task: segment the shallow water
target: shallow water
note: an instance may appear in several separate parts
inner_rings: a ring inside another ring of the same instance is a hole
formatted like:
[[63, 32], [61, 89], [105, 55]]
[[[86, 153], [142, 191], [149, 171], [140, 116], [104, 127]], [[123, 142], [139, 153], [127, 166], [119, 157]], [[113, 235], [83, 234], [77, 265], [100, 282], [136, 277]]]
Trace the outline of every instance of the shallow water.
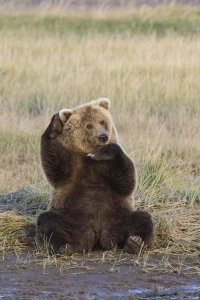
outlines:
[[[112, 291], [108, 289], [103, 290], [100, 288], [91, 289], [86, 293], [81, 293], [73, 292], [68, 294], [69, 299], [83, 299], [87, 296], [87, 299], [103, 299], [107, 298], [112, 299], [127, 299], [125, 298], [132, 299], [151, 299], [160, 300], [167, 299], [172, 300], [185, 298], [183, 299], [200, 300], [200, 285], [187, 285], [185, 286], [180, 286], [179, 289], [183, 289], [185, 292], [177, 292], [173, 287], [170, 289], [163, 289], [162, 292], [156, 292], [149, 289], [144, 288], [136, 289], [130, 289], [122, 291]], [[52, 291], [40, 291], [37, 296], [31, 295], [31, 290], [30, 293], [24, 293], [20, 292], [20, 289], [14, 288], [7, 288], [1, 291], [0, 299], [24, 299], [16, 296], [19, 295], [26, 297], [25, 299], [37, 300], [42, 299], [62, 299], [63, 291], [57, 291], [56, 293]], [[136, 298], [130, 298], [131, 296]]]
[[195, 300], [200, 299], [200, 276], [186, 276], [173, 273], [168, 274], [164, 272], [153, 271], [149, 272], [144, 271], [141, 267], [133, 264], [129, 257], [125, 259], [118, 265], [113, 266], [113, 262], [106, 261], [102, 263], [100, 260], [81, 258], [76, 261], [65, 259], [60, 265], [60, 261], [44, 267], [44, 261], [35, 257], [27, 257], [22, 255], [19, 259], [14, 255], [9, 255], [6, 259], [0, 263], [0, 298], [5, 300], [10, 299], [28, 299], [32, 300], [47, 299], [87, 299], [91, 300], [98, 299], [153, 299], [157, 300], [170, 299], [188, 299]]

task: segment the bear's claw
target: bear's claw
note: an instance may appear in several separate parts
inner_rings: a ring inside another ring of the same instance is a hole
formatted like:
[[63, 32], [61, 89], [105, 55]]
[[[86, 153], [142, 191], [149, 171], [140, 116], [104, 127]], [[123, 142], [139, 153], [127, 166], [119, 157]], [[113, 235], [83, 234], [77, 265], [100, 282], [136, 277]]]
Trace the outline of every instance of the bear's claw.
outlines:
[[86, 155], [88, 156], [87, 157], [95, 158], [94, 157], [96, 156], [92, 153], [90, 153]]
[[106, 161], [114, 159], [115, 155], [115, 147], [120, 147], [117, 145], [111, 144], [107, 144], [103, 146], [102, 146], [94, 151], [93, 153], [88, 153], [90, 154], [86, 155], [94, 160], [99, 161]]
[[129, 253], [132, 253], [137, 254], [143, 249], [144, 245], [144, 243], [141, 237], [137, 236], [130, 236], [127, 240], [125, 246], [125, 251]]

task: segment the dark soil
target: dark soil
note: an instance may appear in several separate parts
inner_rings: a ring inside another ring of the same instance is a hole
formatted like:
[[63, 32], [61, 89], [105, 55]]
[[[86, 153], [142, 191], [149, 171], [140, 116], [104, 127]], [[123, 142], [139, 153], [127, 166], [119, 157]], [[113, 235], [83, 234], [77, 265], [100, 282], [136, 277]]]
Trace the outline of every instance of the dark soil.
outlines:
[[0, 299], [29, 299], [33, 300], [42, 299], [200, 299], [200, 278], [196, 275], [187, 276], [183, 274], [179, 275], [176, 273], [165, 273], [165, 271], [154, 270], [154, 266], [158, 263], [158, 257], [154, 258], [152, 257], [148, 266], [151, 266], [151, 270], [140, 265], [136, 258], [124, 254], [116, 260], [113, 255], [110, 260], [108, 254], [107, 259], [103, 259], [103, 253], [99, 253], [88, 256], [79, 256], [72, 258], [61, 258], [57, 259], [53, 258], [50, 260], [32, 255], [18, 254], [7, 254], [5, 258], [2, 255], [0, 266]]

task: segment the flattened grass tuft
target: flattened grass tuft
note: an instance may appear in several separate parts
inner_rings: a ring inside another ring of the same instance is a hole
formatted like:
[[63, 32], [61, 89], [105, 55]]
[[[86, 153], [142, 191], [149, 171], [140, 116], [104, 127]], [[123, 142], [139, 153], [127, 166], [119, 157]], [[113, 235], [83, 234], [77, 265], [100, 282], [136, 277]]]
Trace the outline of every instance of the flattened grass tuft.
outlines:
[[167, 218], [162, 216], [156, 215], [155, 216], [155, 223], [154, 221], [155, 226], [154, 233], [155, 237], [154, 241], [155, 245], [155, 249], [163, 248], [168, 246], [172, 240], [172, 235], [170, 225], [167, 221]]
[[2, 195], [0, 195], [0, 208], [5, 211], [6, 210], [14, 210], [20, 213], [20, 214], [29, 215], [35, 215], [41, 212], [42, 211], [47, 209], [47, 205], [50, 198], [50, 192], [46, 192], [39, 189], [33, 186], [26, 186], [28, 187], [24, 187], [17, 191], [13, 193]]
[[1, 227], [0, 236], [0, 243], [4, 245], [6, 248], [11, 249], [17, 247], [21, 249], [23, 249], [28, 246], [34, 247], [33, 246], [35, 243], [35, 219], [31, 217], [27, 217], [20, 215], [19, 215], [14, 212], [1, 212], [0, 215], [0, 229]]

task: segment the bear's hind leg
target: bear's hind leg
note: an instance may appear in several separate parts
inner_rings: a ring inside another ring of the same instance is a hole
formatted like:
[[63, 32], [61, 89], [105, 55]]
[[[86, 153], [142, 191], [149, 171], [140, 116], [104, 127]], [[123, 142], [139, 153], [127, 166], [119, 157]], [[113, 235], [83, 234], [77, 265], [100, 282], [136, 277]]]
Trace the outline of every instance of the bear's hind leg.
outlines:
[[125, 244], [125, 251], [129, 253], [133, 253], [137, 254], [138, 253], [144, 248], [152, 248], [153, 246], [153, 223], [150, 214], [146, 212], [142, 211], [135, 211], [129, 216], [128, 225], [128, 237]]
[[44, 247], [48, 249], [51, 253], [55, 253], [59, 252], [60, 247], [61, 247], [69, 243], [69, 234], [63, 229], [67, 226], [65, 226], [65, 222], [61, 214], [60, 214], [53, 212], [49, 211], [43, 213], [38, 216], [37, 223], [37, 241], [39, 245]]
[[68, 215], [68, 216], [63, 214], [52, 211], [48, 211], [39, 215], [37, 222], [37, 239], [39, 244], [46, 247], [52, 253], [58, 253], [70, 255], [74, 252], [78, 252], [89, 251], [93, 249], [95, 242], [95, 235], [92, 230], [90, 230], [84, 226], [77, 226], [76, 221]]
[[116, 248], [118, 244], [118, 238], [114, 232], [112, 231], [114, 230], [102, 230], [100, 236], [99, 241], [99, 245], [101, 249], [106, 250], [111, 250]]

